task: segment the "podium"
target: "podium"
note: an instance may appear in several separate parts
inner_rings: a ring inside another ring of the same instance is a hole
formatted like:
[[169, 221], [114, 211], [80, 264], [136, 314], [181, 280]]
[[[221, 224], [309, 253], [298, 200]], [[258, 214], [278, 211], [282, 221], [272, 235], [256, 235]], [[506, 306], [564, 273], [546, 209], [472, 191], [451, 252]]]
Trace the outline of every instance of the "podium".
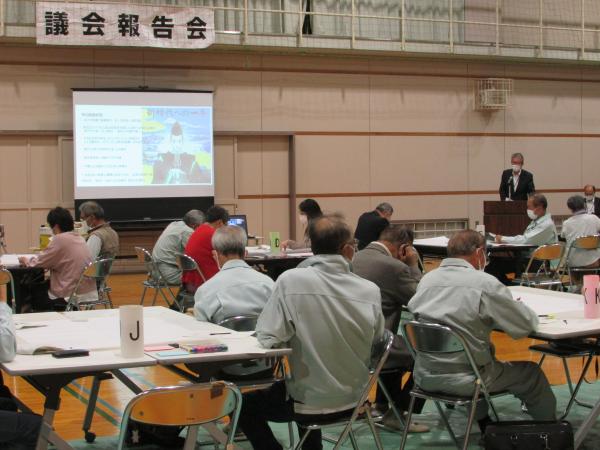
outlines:
[[484, 223], [486, 231], [491, 233], [498, 234], [505, 236], [512, 236], [522, 234], [530, 222], [527, 212], [527, 201], [484, 201]]

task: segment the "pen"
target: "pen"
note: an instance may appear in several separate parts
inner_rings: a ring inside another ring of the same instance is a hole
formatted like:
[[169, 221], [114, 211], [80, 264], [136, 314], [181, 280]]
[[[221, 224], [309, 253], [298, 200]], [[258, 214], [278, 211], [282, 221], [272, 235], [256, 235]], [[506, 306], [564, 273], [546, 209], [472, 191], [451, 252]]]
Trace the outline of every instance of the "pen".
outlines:
[[565, 324], [566, 326], [568, 324], [567, 320], [563, 320], [563, 321]]
[[543, 315], [538, 315], [539, 318], [555, 318], [555, 315], [553, 314], [541, 314]]
[[210, 333], [210, 335], [227, 335], [232, 333], [230, 332], [213, 332], [215, 333]]
[[521, 301], [521, 297], [518, 297], [514, 300], [520, 302]]

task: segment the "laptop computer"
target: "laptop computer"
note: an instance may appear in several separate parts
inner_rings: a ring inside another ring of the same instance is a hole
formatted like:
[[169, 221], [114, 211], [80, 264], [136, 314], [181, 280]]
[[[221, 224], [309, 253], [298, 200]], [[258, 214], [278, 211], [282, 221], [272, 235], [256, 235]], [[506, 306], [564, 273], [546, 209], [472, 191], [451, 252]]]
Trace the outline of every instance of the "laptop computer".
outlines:
[[238, 226], [244, 229], [246, 233], [247, 234], [248, 234], [247, 221], [246, 215], [229, 215], [228, 225], [233, 225]]

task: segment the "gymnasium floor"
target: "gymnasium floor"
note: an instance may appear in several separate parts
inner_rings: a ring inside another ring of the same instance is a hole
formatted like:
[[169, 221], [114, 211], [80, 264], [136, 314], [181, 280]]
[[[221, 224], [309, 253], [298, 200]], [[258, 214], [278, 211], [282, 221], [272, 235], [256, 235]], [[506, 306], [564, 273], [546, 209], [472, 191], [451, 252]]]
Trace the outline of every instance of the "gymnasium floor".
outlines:
[[[70, 385], [63, 391], [61, 408], [55, 419], [55, 426], [58, 433], [68, 440], [80, 440], [83, 436], [81, 429], [82, 420], [87, 402], [91, 379], [79, 379]], [[92, 429], [99, 436], [117, 436], [118, 426], [123, 409], [133, 394], [117, 380], [111, 380], [102, 383], [98, 405]], [[113, 290], [113, 300], [115, 306], [127, 304], [139, 304], [144, 276], [140, 274], [112, 275], [109, 282]], [[497, 332], [493, 337], [498, 358], [502, 360], [538, 360], [538, 356], [527, 350], [535, 341], [531, 339], [523, 339], [515, 341]], [[143, 369], [127, 369], [127, 374], [143, 387], [175, 385], [181, 382], [181, 378], [160, 367]], [[43, 408], [43, 397], [22, 380], [5, 375], [5, 381], [12, 391], [35, 411], [41, 413]], [[432, 433], [411, 437], [411, 448], [451, 448], [446, 434], [438, 431], [440, 441], [435, 446], [431, 441], [437, 434]], [[560, 361], [554, 358], [548, 358], [544, 365], [544, 369], [552, 385], [562, 385], [566, 382]], [[586, 384], [583, 393], [591, 401], [596, 401], [600, 393], [600, 386]], [[96, 446], [83, 443], [77, 448], [100, 449], [114, 448], [114, 441], [107, 442], [100, 438]], [[574, 380], [579, 376], [582, 362], [574, 359], [570, 363], [571, 373]], [[396, 434], [384, 433], [384, 440], [389, 443], [389, 448], [397, 448], [399, 441]], [[437, 419], [432, 410], [423, 420], [437, 427]], [[564, 399], [566, 395], [566, 387], [556, 388], [558, 396]], [[593, 364], [588, 379], [596, 379], [598, 375]], [[510, 409], [519, 408], [516, 401], [504, 402]], [[597, 438], [585, 448], [600, 448]], [[578, 408], [575, 415], [587, 413], [586, 409]], [[146, 305], [149, 305], [151, 298], [147, 294]], [[371, 443], [364, 448], [375, 448]], [[363, 433], [366, 440], [368, 433]]]

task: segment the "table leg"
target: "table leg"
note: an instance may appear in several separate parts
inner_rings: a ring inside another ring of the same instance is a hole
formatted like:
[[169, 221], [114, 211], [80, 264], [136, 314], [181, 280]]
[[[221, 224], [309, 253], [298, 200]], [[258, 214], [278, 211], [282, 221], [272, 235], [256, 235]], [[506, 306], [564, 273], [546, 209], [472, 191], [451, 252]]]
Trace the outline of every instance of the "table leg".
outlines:
[[119, 369], [118, 369], [110, 371], [112, 374], [136, 395], [142, 392], [143, 390], [137, 385]]

